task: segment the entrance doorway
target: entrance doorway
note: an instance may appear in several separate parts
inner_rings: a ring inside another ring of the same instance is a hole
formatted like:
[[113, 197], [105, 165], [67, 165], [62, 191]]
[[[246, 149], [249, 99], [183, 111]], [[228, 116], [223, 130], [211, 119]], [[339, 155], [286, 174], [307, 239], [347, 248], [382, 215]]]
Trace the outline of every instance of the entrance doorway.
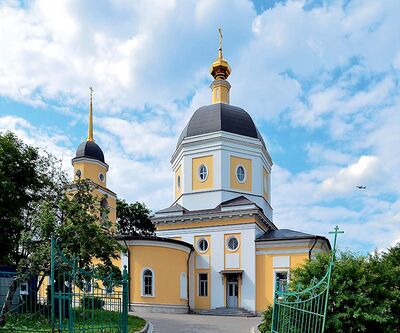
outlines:
[[238, 280], [238, 274], [227, 274], [226, 277], [226, 304], [227, 308], [237, 308], [238, 306], [238, 287], [239, 289]]

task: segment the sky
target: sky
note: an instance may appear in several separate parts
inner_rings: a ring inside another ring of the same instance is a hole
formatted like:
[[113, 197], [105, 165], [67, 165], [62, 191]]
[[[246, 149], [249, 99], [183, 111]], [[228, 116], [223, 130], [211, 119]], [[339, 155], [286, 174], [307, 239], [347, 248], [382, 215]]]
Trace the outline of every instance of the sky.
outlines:
[[[109, 166], [108, 187], [128, 202], [143, 201], [154, 211], [169, 206], [173, 200], [173, 177], [170, 162], [179, 135], [196, 108], [211, 102], [209, 66], [216, 57], [218, 49], [218, 26], [223, 29], [223, 52], [231, 67], [231, 103], [248, 110], [264, 138], [274, 163], [272, 171], [272, 204], [274, 211], [274, 222], [277, 226], [325, 236], [337, 225], [346, 232], [339, 239], [340, 248], [364, 253], [387, 248], [400, 240], [400, 20], [400, 0], [291, 1], [209, 0], [113, 0], [107, 1], [53, 0], [20, 1], [0, 0], [0, 131], [12, 130], [27, 143], [37, 146], [62, 159], [65, 170], [72, 176], [71, 160], [79, 143], [86, 139], [89, 96], [89, 85], [94, 87], [94, 134], [96, 142], [102, 147]], [[366, 185], [366, 190], [358, 190], [356, 185]]]

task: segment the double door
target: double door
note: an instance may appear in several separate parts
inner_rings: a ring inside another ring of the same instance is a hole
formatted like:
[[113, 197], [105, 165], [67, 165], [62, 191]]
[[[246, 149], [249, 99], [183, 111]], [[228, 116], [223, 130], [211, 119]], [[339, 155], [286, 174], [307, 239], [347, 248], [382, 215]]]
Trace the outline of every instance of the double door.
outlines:
[[239, 289], [238, 291], [239, 286], [238, 281], [238, 275], [236, 274], [228, 274], [227, 277], [227, 281], [226, 288], [227, 286], [226, 295], [227, 298], [226, 301], [227, 308], [237, 308], [238, 306], [238, 297]]

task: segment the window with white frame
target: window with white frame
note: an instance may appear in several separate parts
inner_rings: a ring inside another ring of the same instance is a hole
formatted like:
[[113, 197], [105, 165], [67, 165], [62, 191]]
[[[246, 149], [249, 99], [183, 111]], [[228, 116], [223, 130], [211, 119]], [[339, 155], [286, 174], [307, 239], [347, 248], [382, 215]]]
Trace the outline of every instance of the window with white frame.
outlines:
[[142, 296], [153, 296], [154, 292], [154, 275], [152, 270], [150, 269], [145, 269], [142, 274]]
[[201, 182], [203, 182], [207, 179], [208, 175], [208, 169], [206, 165], [205, 164], [201, 164], [198, 169], [198, 176]]
[[246, 180], [246, 172], [245, 168], [241, 165], [238, 165], [236, 168], [236, 177], [239, 183], [244, 183]]
[[198, 251], [201, 253], [203, 253], [207, 251], [209, 246], [208, 241], [204, 238], [202, 238], [198, 240], [197, 245]]
[[198, 278], [199, 281], [198, 286], [199, 287], [198, 294], [200, 296], [204, 296], [204, 297], [208, 296], [208, 274], [206, 273], [199, 273]]
[[239, 241], [238, 241], [237, 237], [233, 236], [230, 236], [227, 240], [227, 244], [226, 242], [227, 247], [230, 251], [234, 251], [238, 249], [239, 245]]
[[287, 291], [287, 288], [289, 280], [289, 272], [287, 271], [275, 271], [274, 274], [275, 274], [274, 281], [274, 288], [278, 287], [278, 291]]

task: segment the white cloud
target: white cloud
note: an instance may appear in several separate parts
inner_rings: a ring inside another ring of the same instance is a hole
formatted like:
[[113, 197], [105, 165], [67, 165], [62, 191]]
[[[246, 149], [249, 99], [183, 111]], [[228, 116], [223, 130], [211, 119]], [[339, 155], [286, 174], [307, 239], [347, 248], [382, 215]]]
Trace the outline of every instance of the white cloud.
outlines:
[[377, 175], [379, 178], [379, 174], [380, 164], [378, 158], [374, 156], [361, 156], [357, 162], [350, 165], [345, 168], [341, 169], [334, 177], [323, 180], [322, 186], [323, 190], [327, 192], [345, 193], [346, 192], [358, 185], [362, 186], [376, 180]]
[[[344, 225], [346, 243], [357, 248], [383, 247], [399, 238], [400, 156], [396, 151], [400, 144], [400, 94], [399, 78], [400, 58], [398, 13], [400, 9], [400, 2], [395, 0], [376, 1], [352, 0], [345, 7], [340, 0], [305, 10], [303, 1], [284, 1], [258, 15], [250, 1], [243, 0], [161, 1], [120, 1], [98, 2], [96, 6], [80, 1], [63, 1], [37, 0], [26, 4], [24, 8], [10, 2], [0, 3], [0, 96], [34, 106], [42, 112], [60, 111], [71, 115], [71, 126], [87, 117], [73, 115], [87, 102], [87, 86], [94, 85], [96, 136], [110, 165], [109, 186], [123, 198], [145, 201], [154, 210], [172, 203], [172, 177], [169, 160], [179, 134], [195, 109], [210, 102], [208, 66], [216, 55], [218, 43], [216, 28], [222, 26], [224, 33], [224, 55], [230, 61], [233, 71], [230, 78], [232, 103], [245, 108], [255, 117], [256, 122], [279, 128], [274, 137], [262, 128], [267, 142], [272, 141], [277, 156], [285, 156], [285, 137], [296, 131], [305, 154], [303, 163], [297, 156], [286, 156], [273, 169], [273, 204], [277, 226], [324, 234], [336, 224]], [[39, 145], [60, 156], [66, 156], [68, 167], [76, 144], [62, 131], [46, 125], [35, 127], [20, 116], [0, 117], [0, 129], [12, 129], [27, 142]], [[355, 190], [357, 184], [368, 184], [365, 192]]]

